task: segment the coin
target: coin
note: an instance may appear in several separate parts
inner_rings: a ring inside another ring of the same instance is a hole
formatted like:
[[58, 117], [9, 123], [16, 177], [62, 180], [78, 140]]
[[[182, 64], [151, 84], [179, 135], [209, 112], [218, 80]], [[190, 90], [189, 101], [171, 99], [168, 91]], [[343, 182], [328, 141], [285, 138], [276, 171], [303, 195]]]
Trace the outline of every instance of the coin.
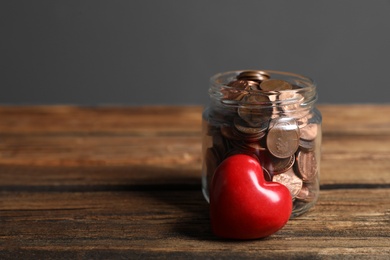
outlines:
[[260, 89], [259, 85], [261, 80], [260, 80], [258, 76], [254, 75], [249, 75], [245, 77], [237, 77], [237, 81], [235, 82], [247, 82], [246, 85], [246, 90], [258, 90]]
[[300, 149], [302, 149], [308, 151], [313, 151], [315, 147], [315, 142], [313, 141], [308, 141], [301, 139], [299, 141], [299, 145]]
[[274, 79], [271, 79], [261, 82], [260, 87], [263, 91], [277, 91], [286, 90], [290, 90], [292, 89], [292, 85], [286, 81], [282, 80]]
[[268, 124], [265, 124], [263, 121], [261, 125], [259, 120], [259, 124], [257, 127], [253, 127], [248, 124], [246, 120], [245, 121], [240, 117], [236, 117], [234, 120], [234, 125], [236, 129], [240, 132], [245, 134], [250, 135], [260, 134], [266, 131], [268, 127]]
[[309, 120], [307, 116], [304, 116], [297, 119], [297, 121], [298, 125], [300, 129], [306, 126], [307, 125]]
[[300, 191], [297, 195], [296, 198], [305, 202], [310, 202], [314, 200], [316, 196], [316, 195], [313, 190], [315, 189], [313, 187], [308, 186], [304, 183], [301, 190]]
[[273, 112], [273, 108], [269, 104], [270, 101], [267, 96], [253, 94], [255, 95], [248, 95], [243, 99], [244, 105], [239, 106], [237, 110], [238, 115], [249, 124], [253, 126], [259, 126], [263, 124], [268, 122]]
[[301, 177], [303, 181], [308, 182], [312, 181], [316, 177], [317, 173], [317, 163], [314, 151], [309, 151], [301, 150], [297, 153], [296, 158], [296, 168], [297, 174]]
[[240, 73], [237, 77], [237, 79], [241, 80], [242, 79], [247, 80], [251, 80], [261, 82], [270, 78], [270, 75], [267, 73], [263, 71], [258, 71], [254, 70], [256, 71], [244, 71]]
[[292, 198], [295, 198], [299, 193], [301, 189], [303, 184], [302, 180], [295, 175], [293, 170], [291, 169], [286, 172], [278, 175], [274, 175], [272, 181], [280, 183], [286, 186], [290, 192]]
[[300, 138], [307, 141], [311, 141], [315, 139], [317, 135], [318, 129], [318, 125], [313, 123], [308, 123], [304, 128], [303, 126], [300, 130]]
[[291, 107], [292, 109], [297, 108], [296, 104], [300, 105], [304, 100], [304, 97], [300, 94], [298, 93], [294, 90], [285, 90], [278, 95], [278, 99], [285, 102], [287, 104], [293, 104], [295, 105]]
[[224, 138], [224, 136], [220, 133], [213, 135], [213, 141], [212, 139], [213, 145], [212, 147], [214, 148], [215, 152], [217, 152], [219, 157], [222, 158], [222, 157], [226, 152], [229, 148], [229, 146], [228, 139]]
[[294, 164], [295, 160], [295, 156], [294, 154], [287, 158], [276, 158], [269, 154], [268, 158], [265, 163], [264, 167], [268, 169], [272, 174], [277, 175], [285, 172], [292, 168], [292, 167]]
[[247, 142], [235, 140], [233, 140], [229, 143], [231, 143], [232, 147], [238, 150], [243, 151], [247, 151], [251, 153], [252, 154], [256, 154], [257, 157], [263, 150], [264, 152], [265, 148], [259, 143], [261, 142]]
[[285, 91], [281, 91], [277, 98], [279, 101], [279, 106], [285, 116], [296, 118], [301, 118], [305, 116], [309, 113], [309, 111], [305, 109], [301, 109], [301, 106], [304, 100], [304, 97], [300, 94], [293, 90], [283, 90]]
[[236, 140], [240, 139], [239, 136], [235, 135], [234, 131], [232, 126], [228, 125], [222, 125], [220, 129], [222, 136], [228, 139], [231, 139]]
[[285, 158], [289, 157], [295, 153], [299, 146], [299, 129], [296, 120], [289, 118], [278, 118], [271, 121], [270, 126], [267, 137], [267, 147], [272, 155], [279, 158]]
[[258, 161], [258, 158], [256, 154], [245, 149], [238, 148], [235, 148], [231, 149], [225, 154], [224, 159], [225, 159], [231, 156], [238, 154], [244, 154], [250, 156]]
[[246, 101], [244, 102], [251, 105], [266, 106], [272, 106], [272, 105], [268, 96], [263, 94], [264, 93], [252, 93], [252, 94], [247, 96], [244, 101]]
[[244, 142], [244, 147], [252, 151], [256, 152], [257, 155], [259, 152], [260, 151], [266, 150], [266, 148], [262, 146], [263, 145], [259, 142]]
[[248, 90], [250, 90], [252, 85], [254, 84], [258, 85], [258, 83], [253, 81], [241, 80], [237, 80], [230, 82], [226, 85], [230, 88], [225, 88], [221, 89], [221, 93], [223, 94], [222, 101], [226, 102], [233, 101], [241, 100], [243, 97], [249, 93]]
[[258, 82], [253, 81], [249, 80], [237, 80], [229, 83], [226, 85], [228, 86], [242, 90], [250, 90], [253, 86], [253, 88], [257, 88], [258, 84], [259, 86]]

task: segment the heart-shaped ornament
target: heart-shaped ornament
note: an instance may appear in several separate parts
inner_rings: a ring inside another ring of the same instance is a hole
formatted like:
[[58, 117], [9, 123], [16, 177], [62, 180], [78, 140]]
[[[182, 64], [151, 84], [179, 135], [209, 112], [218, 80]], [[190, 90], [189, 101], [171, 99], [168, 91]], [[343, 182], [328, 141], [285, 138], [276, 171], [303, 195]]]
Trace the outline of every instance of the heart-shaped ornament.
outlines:
[[250, 156], [242, 154], [237, 154], [227, 158], [217, 167], [212, 180], [210, 190], [210, 217], [212, 229], [215, 235], [225, 238], [238, 239], [254, 239], [266, 237], [274, 233], [283, 227], [288, 221], [292, 211], [292, 199], [289, 191], [284, 185], [274, 182], [269, 182], [265, 181], [262, 168], [260, 164], [257, 160]]

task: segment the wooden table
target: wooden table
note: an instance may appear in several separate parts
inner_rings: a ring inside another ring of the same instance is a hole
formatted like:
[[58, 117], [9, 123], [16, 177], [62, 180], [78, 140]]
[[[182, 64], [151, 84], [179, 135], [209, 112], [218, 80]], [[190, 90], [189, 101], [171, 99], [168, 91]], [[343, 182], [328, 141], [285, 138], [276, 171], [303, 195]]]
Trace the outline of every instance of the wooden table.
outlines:
[[318, 107], [323, 112], [323, 137], [320, 198], [315, 207], [303, 216], [289, 221], [283, 229], [266, 239], [250, 241], [225, 241], [213, 236], [209, 228], [208, 205], [202, 197], [200, 184], [201, 166], [201, 107], [84, 107], [64, 106], [0, 107], [0, 259], [81, 259], [85, 259], [209, 258], [332, 259], [390, 259], [390, 105], [322, 105]]

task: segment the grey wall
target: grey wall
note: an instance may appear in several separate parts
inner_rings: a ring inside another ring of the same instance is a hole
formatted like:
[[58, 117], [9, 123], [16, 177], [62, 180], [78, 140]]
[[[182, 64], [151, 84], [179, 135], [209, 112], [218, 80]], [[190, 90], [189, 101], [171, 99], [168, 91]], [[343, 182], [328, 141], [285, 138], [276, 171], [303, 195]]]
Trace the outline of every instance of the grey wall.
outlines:
[[202, 104], [207, 102], [208, 77], [218, 72], [241, 69], [269, 69], [295, 72], [315, 78], [319, 89], [320, 103], [369, 103], [390, 101], [388, 91], [390, 84], [390, 1], [367, 1], [359, 0], [337, 1], [288, 1], [233, 1], [166, 0], [146, 1], [45, 1], [16, 0], [0, 2], [0, 104], [126, 104], [130, 105], [151, 104]]

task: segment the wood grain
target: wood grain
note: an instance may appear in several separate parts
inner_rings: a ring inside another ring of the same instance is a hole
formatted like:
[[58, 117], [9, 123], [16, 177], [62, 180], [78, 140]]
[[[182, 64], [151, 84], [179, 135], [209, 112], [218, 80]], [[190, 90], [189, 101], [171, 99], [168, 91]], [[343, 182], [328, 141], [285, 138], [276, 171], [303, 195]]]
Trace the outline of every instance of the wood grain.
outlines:
[[318, 107], [323, 114], [323, 136], [320, 199], [314, 208], [304, 215], [291, 221], [281, 230], [267, 239], [248, 241], [226, 241], [214, 237], [209, 229], [208, 206], [200, 193], [201, 107], [80, 107], [70, 106], [0, 107], [0, 203], [0, 259], [53, 259], [113, 259], [197, 258], [323, 259], [388, 259], [390, 252], [390, 124], [390, 105], [323, 105]]

